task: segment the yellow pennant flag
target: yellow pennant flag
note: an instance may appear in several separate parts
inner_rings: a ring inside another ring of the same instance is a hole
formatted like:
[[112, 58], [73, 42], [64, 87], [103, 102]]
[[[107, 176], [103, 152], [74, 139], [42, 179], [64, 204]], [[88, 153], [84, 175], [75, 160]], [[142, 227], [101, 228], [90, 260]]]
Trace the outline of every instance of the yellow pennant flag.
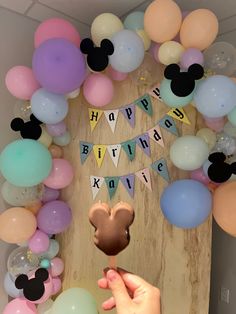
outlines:
[[96, 160], [99, 168], [101, 167], [106, 151], [107, 147], [106, 145], [94, 145], [93, 148], [94, 153], [95, 157]]
[[173, 108], [166, 114], [177, 120], [189, 125], [191, 124], [186, 114], [182, 108]]
[[103, 113], [103, 112], [104, 111], [100, 110], [89, 108], [89, 119], [92, 133], [93, 131], [101, 117]]

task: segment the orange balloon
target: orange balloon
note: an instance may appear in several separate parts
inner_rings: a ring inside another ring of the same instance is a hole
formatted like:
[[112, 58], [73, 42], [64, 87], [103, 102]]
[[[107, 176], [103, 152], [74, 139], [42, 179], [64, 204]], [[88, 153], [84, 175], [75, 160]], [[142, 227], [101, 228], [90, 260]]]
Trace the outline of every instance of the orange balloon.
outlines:
[[58, 146], [53, 144], [53, 146], [52, 144], [49, 148], [49, 150], [53, 158], [61, 158], [63, 156], [63, 152], [62, 148]]
[[230, 181], [232, 182], [227, 182], [221, 185], [216, 189], [214, 194], [213, 197], [213, 215], [218, 225], [227, 233], [231, 235], [236, 237], [236, 182], [234, 181]]
[[24, 207], [35, 215], [37, 215], [37, 214], [39, 210], [43, 205], [41, 201], [37, 201], [33, 202], [29, 204], [26, 206]]
[[182, 14], [180, 9], [174, 1], [170, 0], [156, 0], [150, 4], [145, 12], [144, 19], [144, 28], [150, 39], [157, 43], [161, 43], [172, 40], [178, 33], [180, 29], [182, 21]]
[[214, 41], [218, 33], [219, 25], [218, 20], [215, 14], [211, 11], [207, 9], [199, 9], [193, 11], [189, 14], [187, 16], [184, 20], [180, 32], [180, 36], [181, 42], [185, 48], [196, 48], [200, 50], [203, 50], [209, 47]]
[[34, 234], [37, 227], [37, 222], [35, 216], [31, 212], [24, 208], [18, 207], [13, 207], [3, 212], [0, 216], [0, 239], [8, 243], [16, 244], [21, 243], [28, 241], [33, 234]]

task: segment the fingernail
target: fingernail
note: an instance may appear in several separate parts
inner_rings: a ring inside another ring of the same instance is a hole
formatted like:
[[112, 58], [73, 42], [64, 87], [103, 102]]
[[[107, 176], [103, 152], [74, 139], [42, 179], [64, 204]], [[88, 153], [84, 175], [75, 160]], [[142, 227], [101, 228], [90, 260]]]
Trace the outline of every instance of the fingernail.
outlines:
[[112, 282], [116, 280], [118, 277], [117, 278], [117, 273], [113, 270], [109, 270], [106, 275], [108, 280], [108, 281]]

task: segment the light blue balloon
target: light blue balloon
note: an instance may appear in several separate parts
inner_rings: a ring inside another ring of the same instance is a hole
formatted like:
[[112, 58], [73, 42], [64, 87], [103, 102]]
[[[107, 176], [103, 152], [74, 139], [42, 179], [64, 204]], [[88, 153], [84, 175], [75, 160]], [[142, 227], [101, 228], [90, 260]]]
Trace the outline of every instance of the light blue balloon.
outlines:
[[162, 99], [165, 104], [172, 108], [180, 108], [185, 106], [190, 103], [193, 99], [194, 91], [189, 95], [185, 97], [181, 97], [177, 96], [172, 92], [171, 87], [171, 80], [165, 79], [161, 82], [160, 89], [160, 95]]
[[38, 257], [42, 259], [46, 259], [50, 260], [57, 256], [59, 252], [60, 247], [58, 241], [54, 240], [55, 239], [50, 239], [50, 242], [49, 247], [47, 251], [43, 253], [38, 255]]
[[4, 284], [3, 282], [5, 292], [11, 297], [14, 298], [19, 298], [23, 296], [23, 290], [20, 290], [15, 287], [15, 283], [13, 279], [11, 277], [9, 273], [7, 272], [4, 278]]
[[165, 189], [161, 197], [161, 208], [164, 215], [169, 222], [174, 225], [180, 228], [188, 229], [197, 227], [205, 221], [209, 215], [211, 211], [212, 205], [212, 198], [211, 194], [207, 188], [201, 183], [197, 181], [193, 180], [185, 179], [187, 180], [179, 180], [174, 182]]
[[211, 118], [218, 118], [222, 117], [226, 115], [235, 107], [236, 103], [235, 101], [236, 97], [236, 84], [229, 78], [225, 76], [220, 75], [216, 75], [208, 78], [201, 83], [197, 88], [195, 92], [194, 99], [196, 106], [197, 110], [205, 116]]
[[236, 126], [236, 107], [231, 111], [230, 112], [227, 117], [228, 117], [229, 122], [234, 126]]
[[144, 45], [142, 40], [134, 31], [128, 30], [121, 30], [114, 35], [111, 40], [114, 46], [114, 53], [110, 57], [110, 64], [115, 70], [120, 72], [127, 73], [131, 72], [135, 70], [142, 64], [144, 57], [145, 52]]
[[53, 137], [53, 141], [56, 145], [61, 146], [65, 146], [69, 144], [71, 140], [71, 136], [69, 132], [70, 131], [66, 131], [62, 136]]
[[16, 186], [23, 187], [29, 187], [34, 186], [42, 182], [46, 178], [47, 178], [52, 168], [52, 159], [51, 155], [45, 146], [40, 143], [40, 142], [29, 139], [24, 139], [20, 140], [16, 140], [5, 147], [0, 156], [0, 170], [4, 178], [12, 184]]
[[61, 122], [66, 116], [68, 112], [68, 104], [66, 99], [65, 96], [51, 93], [42, 88], [41, 88], [34, 93], [31, 99], [31, 108], [32, 112], [37, 119], [47, 124], [55, 124]]
[[125, 18], [124, 25], [125, 29], [134, 30], [134, 31], [139, 30], [144, 30], [144, 12], [139, 11], [135, 11], [130, 14]]

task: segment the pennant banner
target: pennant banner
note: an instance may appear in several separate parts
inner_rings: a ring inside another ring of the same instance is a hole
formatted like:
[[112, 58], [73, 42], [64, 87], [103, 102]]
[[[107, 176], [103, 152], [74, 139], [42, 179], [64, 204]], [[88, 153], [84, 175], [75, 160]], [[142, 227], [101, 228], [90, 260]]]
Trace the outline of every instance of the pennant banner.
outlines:
[[135, 112], [136, 108], [134, 104], [130, 104], [132, 105], [129, 105], [125, 107], [120, 109], [120, 111], [124, 116], [127, 121], [128, 121], [132, 128], [134, 128], [135, 124]]
[[115, 129], [117, 121], [119, 111], [118, 109], [116, 110], [108, 110], [104, 112], [106, 119], [113, 133], [115, 132]]
[[80, 142], [80, 159], [82, 164], [83, 164], [89, 155], [93, 148], [93, 144], [81, 141]]
[[103, 111], [101, 110], [93, 109], [89, 108], [89, 119], [92, 133], [93, 131], [101, 117], [103, 113]]
[[168, 112], [167, 115], [171, 116], [172, 117], [177, 120], [189, 125], [190, 125], [190, 122], [186, 114], [182, 108], [174, 108]]
[[120, 178], [118, 177], [105, 177], [105, 180], [109, 194], [110, 199], [112, 199], [112, 198], [114, 195], [117, 189], [119, 181]]
[[107, 146], [105, 145], [94, 145], [93, 148], [94, 153], [95, 157], [96, 160], [99, 168], [101, 167], [106, 151]]
[[153, 114], [152, 103], [150, 96], [147, 94], [144, 95], [144, 96], [138, 99], [135, 103], [137, 106], [150, 116], [154, 115]]
[[126, 189], [129, 194], [131, 198], [134, 198], [134, 192], [135, 182], [135, 178], [134, 174], [130, 174], [125, 176], [120, 177], [120, 179], [122, 183]]
[[163, 101], [160, 95], [160, 83], [158, 83], [155, 85], [148, 91], [149, 95], [150, 95], [154, 98], [158, 99], [158, 100], [163, 102]]
[[103, 177], [91, 176], [90, 177], [90, 183], [92, 191], [93, 200], [95, 199], [105, 180]]
[[165, 159], [163, 158], [155, 162], [151, 165], [152, 169], [155, 171], [168, 182], [170, 182], [170, 180], [167, 164]]
[[148, 168], [144, 168], [146, 169], [143, 169], [135, 173], [135, 174], [140, 180], [142, 182], [147, 186], [150, 191], [152, 191], [151, 179], [150, 172]]
[[107, 149], [112, 160], [116, 168], [118, 165], [118, 164], [121, 148], [121, 144], [117, 144], [115, 145], [111, 145], [107, 146]]

